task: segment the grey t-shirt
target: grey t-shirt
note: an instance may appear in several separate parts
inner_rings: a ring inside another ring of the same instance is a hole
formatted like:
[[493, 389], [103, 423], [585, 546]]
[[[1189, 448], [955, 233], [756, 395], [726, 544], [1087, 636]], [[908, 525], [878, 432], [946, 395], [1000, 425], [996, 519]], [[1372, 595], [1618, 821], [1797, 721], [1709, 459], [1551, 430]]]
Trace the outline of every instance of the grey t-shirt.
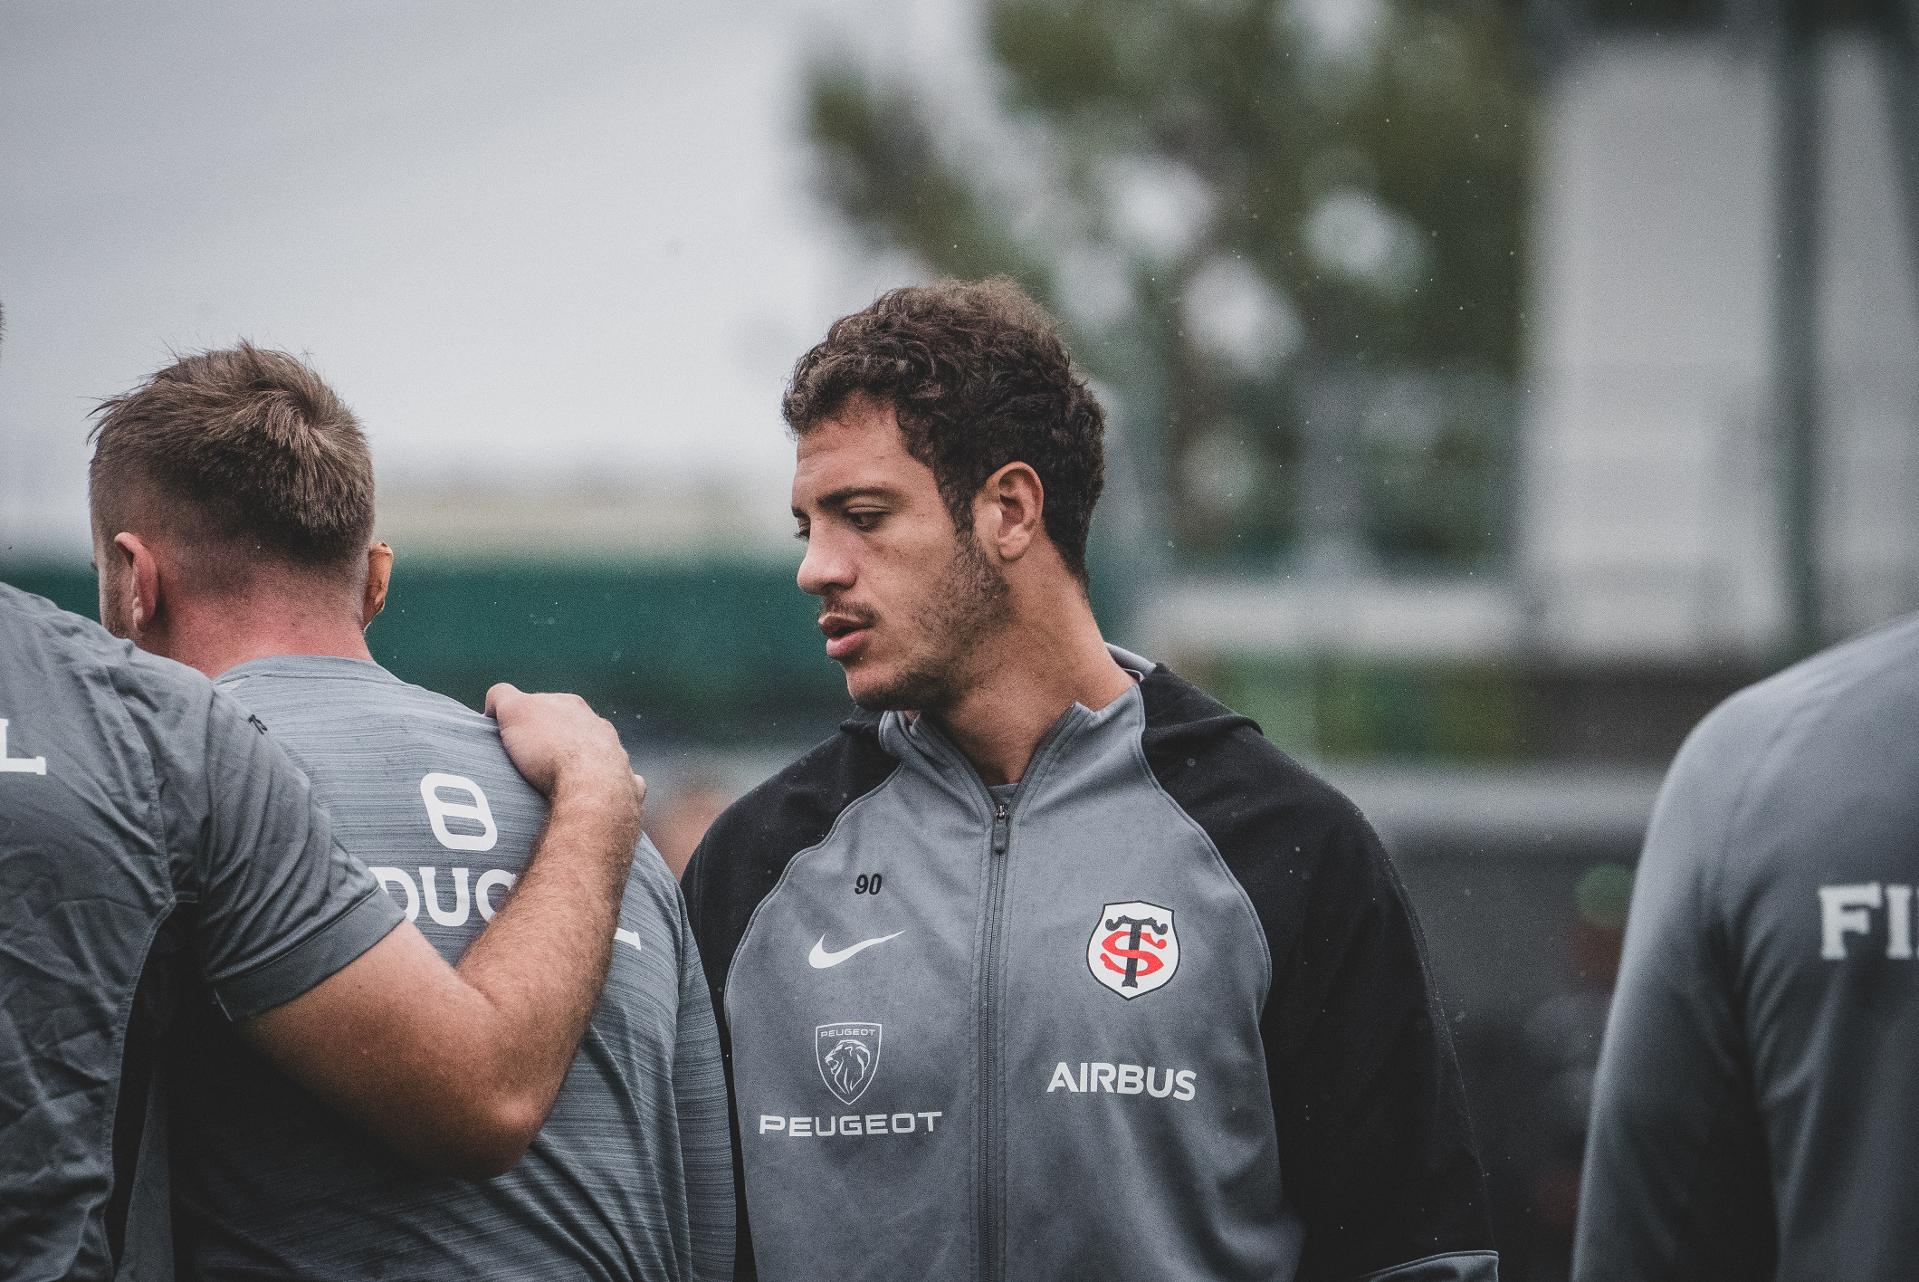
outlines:
[[[421, 1173], [334, 1119], [263, 1062], [232, 1055], [223, 1021], [203, 1003], [191, 1010], [204, 1036], [179, 1043], [192, 1064], [176, 1074], [175, 1145], [182, 1259], [206, 1278], [476, 1278], [705, 1279], [731, 1277], [734, 1222], [727, 1107], [715, 1022], [677, 884], [650, 843], [644, 843], [629, 875], [607, 986], [550, 1116], [524, 1159], [504, 1176], [479, 1183]], [[540, 836], [547, 805], [513, 768], [491, 720], [437, 694], [404, 683], [371, 662], [322, 657], [278, 657], [242, 664], [219, 683], [261, 719], [307, 770], [344, 846], [366, 857], [390, 894], [449, 961], [455, 961], [501, 904]]]
[[1724, 1278], [1885, 1280], [1913, 1278], [1919, 1249], [1919, 1072], [1919, 960], [1915, 960], [1914, 888], [1919, 886], [1919, 616], [1814, 657], [1732, 698], [1696, 729], [1673, 766], [1653, 818], [1631, 908], [1623, 965], [1600, 1064], [1576, 1248], [1575, 1276], [1588, 1282]]
[[75, 1277], [169, 1277], [164, 1245], [165, 1167], [145, 1160], [161, 1142], [159, 1109], [150, 1109], [156, 1041], [166, 1029], [174, 984], [181, 970], [195, 970], [230, 1017], [246, 1017], [296, 997], [358, 956], [395, 926], [400, 917], [363, 868], [334, 845], [302, 775], [242, 712], [196, 672], [138, 651], [77, 616], [0, 583], [0, 1275], [16, 1282]]

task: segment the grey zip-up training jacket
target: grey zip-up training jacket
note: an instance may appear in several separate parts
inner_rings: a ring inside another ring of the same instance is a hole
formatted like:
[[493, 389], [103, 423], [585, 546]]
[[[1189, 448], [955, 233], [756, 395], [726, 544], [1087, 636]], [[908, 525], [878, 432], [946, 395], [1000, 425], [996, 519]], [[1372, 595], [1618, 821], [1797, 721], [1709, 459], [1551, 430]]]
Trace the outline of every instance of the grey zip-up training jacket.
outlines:
[[991, 790], [930, 720], [865, 716], [727, 810], [704, 840], [687, 875], [690, 909], [723, 1028], [743, 1178], [739, 1276], [775, 1280], [1165, 1279], [1489, 1282], [1497, 1277], [1481, 1177], [1450, 1044], [1408, 904], [1376, 837], [1350, 803], [1266, 742], [1255, 727], [1163, 668], [1116, 650], [1141, 683], [1098, 713], [1074, 705], [1045, 737], [1018, 786]]

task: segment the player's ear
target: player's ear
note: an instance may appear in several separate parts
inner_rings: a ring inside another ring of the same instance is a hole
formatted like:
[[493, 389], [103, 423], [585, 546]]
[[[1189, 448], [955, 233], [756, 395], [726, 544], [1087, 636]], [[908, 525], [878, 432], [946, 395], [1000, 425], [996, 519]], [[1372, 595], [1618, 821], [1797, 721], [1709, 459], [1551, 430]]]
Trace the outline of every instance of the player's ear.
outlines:
[[1015, 461], [1005, 465], [993, 473], [983, 485], [976, 506], [976, 517], [983, 517], [983, 530], [976, 520], [976, 530], [983, 546], [990, 547], [1005, 561], [1018, 560], [1031, 546], [1042, 530], [1043, 486], [1036, 472], [1029, 464]]
[[114, 535], [111, 554], [119, 558], [119, 588], [124, 597], [120, 603], [128, 629], [128, 639], [138, 642], [152, 629], [162, 610], [162, 579], [158, 561], [152, 549], [141, 537], [126, 531]]
[[368, 565], [362, 605], [362, 628], [368, 627], [383, 609], [389, 588], [394, 554], [388, 542], [380, 541], [370, 546], [367, 553]]

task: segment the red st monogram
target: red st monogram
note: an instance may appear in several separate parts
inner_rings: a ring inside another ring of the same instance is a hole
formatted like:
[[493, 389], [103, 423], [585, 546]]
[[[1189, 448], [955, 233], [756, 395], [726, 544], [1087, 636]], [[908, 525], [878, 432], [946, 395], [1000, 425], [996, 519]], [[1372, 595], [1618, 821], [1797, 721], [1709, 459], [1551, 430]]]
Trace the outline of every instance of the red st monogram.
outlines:
[[1158, 989], [1171, 979], [1178, 965], [1179, 949], [1172, 910], [1152, 903], [1134, 901], [1108, 904], [1102, 909], [1089, 941], [1088, 966], [1095, 978], [1111, 991], [1128, 1000]]

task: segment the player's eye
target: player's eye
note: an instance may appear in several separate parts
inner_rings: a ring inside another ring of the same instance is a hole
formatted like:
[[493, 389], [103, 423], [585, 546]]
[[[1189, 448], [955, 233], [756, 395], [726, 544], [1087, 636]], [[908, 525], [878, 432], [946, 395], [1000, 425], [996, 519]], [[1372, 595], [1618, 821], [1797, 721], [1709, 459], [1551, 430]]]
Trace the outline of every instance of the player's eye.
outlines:
[[856, 530], [869, 531], [875, 528], [885, 514], [875, 510], [855, 510], [846, 512], [846, 519]]
[[804, 542], [809, 539], [810, 531], [810, 527], [803, 525], [795, 530], [793, 537], [798, 540]]

